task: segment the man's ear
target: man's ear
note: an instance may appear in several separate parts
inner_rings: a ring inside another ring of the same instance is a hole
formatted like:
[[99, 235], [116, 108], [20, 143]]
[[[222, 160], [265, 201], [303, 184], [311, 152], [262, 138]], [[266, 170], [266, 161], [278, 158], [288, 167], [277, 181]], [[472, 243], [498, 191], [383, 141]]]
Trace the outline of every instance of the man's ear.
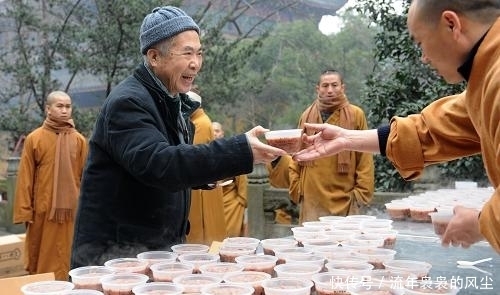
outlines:
[[454, 11], [448, 10], [444, 10], [441, 16], [441, 19], [451, 32], [460, 32], [462, 29], [462, 25], [460, 19], [460, 18]]
[[158, 60], [159, 55], [159, 51], [157, 49], [152, 48], [148, 49], [148, 50], [146, 54], [150, 65], [156, 65], [157, 60]]

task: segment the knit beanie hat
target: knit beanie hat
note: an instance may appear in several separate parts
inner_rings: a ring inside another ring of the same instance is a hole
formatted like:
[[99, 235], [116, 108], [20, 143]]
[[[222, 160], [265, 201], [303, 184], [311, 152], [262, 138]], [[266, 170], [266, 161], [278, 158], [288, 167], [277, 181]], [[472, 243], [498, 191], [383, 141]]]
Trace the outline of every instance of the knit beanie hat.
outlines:
[[187, 15], [184, 11], [176, 7], [170, 6], [165, 6], [163, 7], [157, 7], [153, 9], [151, 13], [147, 15], [144, 19], [140, 29], [140, 45], [142, 54], [145, 54], [149, 48], [163, 40], [167, 39], [187, 30], [196, 30], [199, 35], [200, 31], [198, 26], [191, 17]]

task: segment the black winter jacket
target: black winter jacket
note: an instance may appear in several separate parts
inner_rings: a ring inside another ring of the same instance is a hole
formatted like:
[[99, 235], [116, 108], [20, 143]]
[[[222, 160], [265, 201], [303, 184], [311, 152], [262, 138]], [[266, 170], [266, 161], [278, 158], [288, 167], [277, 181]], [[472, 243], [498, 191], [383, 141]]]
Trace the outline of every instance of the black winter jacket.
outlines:
[[[75, 227], [71, 266], [73, 268], [88, 265], [101, 265], [107, 260], [119, 257], [133, 257], [140, 252], [152, 250], [168, 250], [170, 246], [184, 242], [187, 229], [191, 187], [199, 186], [232, 176], [252, 172], [254, 156], [244, 134], [226, 139], [221, 139], [205, 145], [191, 145], [194, 133], [194, 126], [189, 119], [190, 115], [200, 104], [189, 100], [185, 94], [176, 99], [169, 96], [156, 85], [145, 66], [141, 64], [134, 73], [114, 88], [104, 103], [97, 119], [93, 133], [89, 141], [89, 153], [83, 176]], [[187, 129], [179, 133], [178, 123], [179, 103]], [[184, 134], [189, 144], [181, 144], [179, 134]]]

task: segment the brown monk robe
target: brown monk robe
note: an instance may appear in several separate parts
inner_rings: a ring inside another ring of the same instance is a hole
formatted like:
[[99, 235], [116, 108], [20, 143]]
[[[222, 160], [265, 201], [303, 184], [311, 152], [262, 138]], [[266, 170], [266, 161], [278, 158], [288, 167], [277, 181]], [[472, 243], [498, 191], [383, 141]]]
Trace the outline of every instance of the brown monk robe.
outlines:
[[229, 237], [233, 237], [244, 236], [244, 217], [245, 209], [247, 206], [247, 188], [248, 184], [246, 175], [240, 175], [229, 179], [234, 181], [222, 187], [223, 193], [224, 215], [225, 215], [226, 227], [227, 233]]
[[36, 129], [27, 136], [25, 140], [19, 166], [13, 211], [13, 223], [25, 223], [27, 227], [25, 245], [25, 269], [31, 274], [54, 272], [56, 280], [67, 280], [69, 271], [74, 222], [81, 177], [88, 150], [86, 139], [76, 131], [71, 115], [71, 99], [65, 92], [57, 91], [50, 94], [47, 99], [47, 117], [42, 126]]
[[[189, 215], [190, 231], [187, 237], [187, 243], [200, 243], [210, 245], [214, 241], [222, 241], [226, 236], [226, 226], [224, 216], [224, 207], [222, 197], [222, 187], [217, 187], [211, 190], [192, 190], [191, 197], [191, 205]], [[199, 108], [192, 114], [191, 119], [195, 126], [194, 144], [202, 144], [207, 143], [213, 140], [212, 124], [210, 119], [203, 109]], [[187, 93], [191, 96], [193, 94]]]
[[[341, 216], [359, 214], [359, 209], [372, 201], [374, 189], [374, 167], [373, 154], [349, 151], [343, 151], [338, 154], [312, 161], [302, 162], [290, 161], [289, 172], [290, 185], [289, 190], [290, 197], [293, 202], [300, 205], [300, 213], [299, 222], [316, 221], [319, 217], [329, 215], [337, 215]], [[333, 69], [321, 73], [316, 87], [317, 97], [313, 102], [302, 114], [299, 120], [298, 128], [304, 128], [304, 123], [326, 123], [340, 126], [347, 129], [363, 130], [367, 128], [367, 121], [362, 109], [350, 103], [345, 94], [345, 85], [341, 74]], [[305, 129], [305, 134], [312, 135], [313, 131]], [[307, 145], [303, 143], [303, 149]]]
[[293, 161], [291, 156], [283, 156], [279, 157], [270, 163], [266, 163], [266, 167], [269, 174], [270, 185], [277, 188], [289, 188], [290, 184], [289, 173], [289, 164]]

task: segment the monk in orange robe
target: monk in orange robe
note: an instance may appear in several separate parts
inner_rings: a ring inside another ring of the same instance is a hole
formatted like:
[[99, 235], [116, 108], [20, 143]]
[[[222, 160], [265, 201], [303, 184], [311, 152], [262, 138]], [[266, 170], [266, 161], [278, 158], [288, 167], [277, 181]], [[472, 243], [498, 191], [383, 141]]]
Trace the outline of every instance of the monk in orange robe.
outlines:
[[25, 269], [31, 274], [54, 272], [56, 280], [68, 280], [73, 234], [74, 222], [82, 172], [86, 159], [88, 147], [85, 137], [77, 132], [71, 117], [72, 111], [71, 97], [63, 91], [54, 91], [48, 95], [46, 103], [46, 118], [41, 127], [37, 128], [26, 137], [19, 165], [13, 211], [13, 222], [26, 224], [25, 257]]
[[[187, 243], [199, 243], [209, 245], [214, 241], [221, 241], [227, 236], [226, 231], [226, 226], [224, 216], [224, 207], [222, 197], [222, 187], [218, 186], [210, 190], [204, 190], [200, 189], [192, 190], [191, 195], [191, 205], [189, 214], [190, 230], [187, 239]], [[206, 144], [214, 139], [211, 120], [200, 106], [191, 116], [191, 120], [195, 126], [194, 144]], [[201, 97], [193, 92], [186, 93], [194, 100], [201, 102]]]
[[[248, 182], [247, 175], [241, 175], [225, 179], [221, 182], [222, 186], [223, 196], [224, 212], [226, 224], [226, 228], [228, 236], [231, 237], [246, 236], [246, 224], [244, 220], [245, 210], [247, 207], [247, 192]], [[212, 122], [212, 127], [214, 136], [216, 139], [224, 137], [224, 130], [219, 122]]]

